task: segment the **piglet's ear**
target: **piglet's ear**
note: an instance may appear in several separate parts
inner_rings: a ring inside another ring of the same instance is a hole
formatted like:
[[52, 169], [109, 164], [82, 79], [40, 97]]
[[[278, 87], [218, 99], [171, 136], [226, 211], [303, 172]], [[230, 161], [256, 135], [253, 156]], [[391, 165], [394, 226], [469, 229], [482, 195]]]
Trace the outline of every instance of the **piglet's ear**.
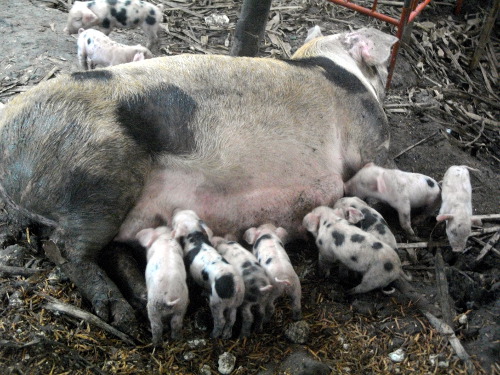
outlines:
[[377, 178], [376, 183], [377, 181], [376, 190], [377, 192], [381, 193], [385, 193], [387, 190], [383, 174], [380, 174]]
[[303, 225], [306, 229], [308, 231], [314, 234], [318, 233], [318, 228], [320, 220], [320, 219], [319, 215], [313, 213], [309, 213], [304, 217], [303, 221]]
[[243, 238], [248, 244], [253, 245], [255, 242], [257, 238], [257, 230], [254, 226], [253, 228], [249, 228], [244, 234]]
[[385, 33], [373, 28], [363, 28], [346, 35], [346, 41], [351, 47], [349, 50], [349, 54], [358, 62], [373, 66], [378, 65], [385, 65], [390, 57], [391, 47], [399, 40], [395, 36]]
[[209, 240], [213, 237], [213, 233], [212, 231], [206, 224], [203, 220], [199, 220], [199, 224], [201, 227], [203, 232], [209, 239]]
[[452, 219], [454, 216], [451, 214], [441, 214], [436, 217], [436, 221], [440, 222]]
[[288, 238], [288, 233], [284, 228], [280, 227], [279, 226], [276, 230], [276, 233], [278, 237], [279, 237], [282, 242], [286, 242], [287, 236]]
[[308, 33], [304, 43], [306, 43], [313, 39], [317, 38], [318, 37], [322, 37], [323, 35], [319, 26], [317, 25], [316, 25], [312, 28], [308, 29]]
[[364, 214], [359, 210], [353, 207], [349, 207], [347, 210], [347, 219], [349, 223], [354, 224], [355, 224], [364, 219]]
[[143, 247], [149, 248], [156, 238], [157, 236], [154, 235], [154, 229], [150, 228], [149, 228], [139, 231], [136, 235], [137, 239]]
[[89, 25], [93, 23], [98, 20], [98, 19], [97, 15], [90, 10], [85, 8], [83, 9], [82, 10], [82, 24], [85, 25]]
[[222, 243], [224, 243], [228, 241], [222, 237], [217, 236], [213, 236], [211, 239], [212, 246], [215, 248]]

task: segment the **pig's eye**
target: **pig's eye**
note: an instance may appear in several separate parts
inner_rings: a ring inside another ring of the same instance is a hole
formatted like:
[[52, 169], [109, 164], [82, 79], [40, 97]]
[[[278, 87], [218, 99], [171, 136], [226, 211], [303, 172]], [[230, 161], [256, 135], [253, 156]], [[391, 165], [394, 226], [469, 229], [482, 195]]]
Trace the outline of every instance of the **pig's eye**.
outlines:
[[80, 18], [75, 18], [75, 21], [78, 22], [82, 20], [82, 17], [78, 17]]

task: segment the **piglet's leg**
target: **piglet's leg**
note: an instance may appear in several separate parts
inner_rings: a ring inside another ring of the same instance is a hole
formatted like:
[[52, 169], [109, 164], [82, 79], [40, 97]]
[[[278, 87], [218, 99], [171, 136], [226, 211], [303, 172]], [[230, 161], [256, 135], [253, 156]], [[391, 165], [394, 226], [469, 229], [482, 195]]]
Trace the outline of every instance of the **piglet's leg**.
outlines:
[[184, 313], [178, 313], [173, 315], [170, 322], [171, 328], [171, 338], [175, 340], [182, 338], [182, 326], [184, 317]]
[[412, 239], [416, 238], [416, 236], [411, 226], [411, 214], [410, 212], [411, 210], [409, 201], [405, 201], [402, 205], [402, 207], [395, 207], [398, 211], [399, 220], [401, 226]]
[[292, 319], [297, 321], [301, 319], [302, 317], [301, 302], [301, 287], [300, 282], [298, 282], [289, 287], [288, 293], [292, 300]]
[[230, 339], [232, 335], [232, 329], [236, 320], [237, 310], [236, 308], [229, 308], [225, 310], [226, 320], [226, 324], [223, 331], [222, 337], [225, 339]]
[[211, 297], [210, 306], [211, 310], [213, 319], [214, 326], [212, 331], [211, 334], [211, 338], [216, 338], [220, 337], [223, 331], [225, 323], [224, 312], [224, 310], [222, 304], [218, 301], [213, 301]]
[[252, 305], [248, 303], [244, 303], [241, 307], [242, 322], [242, 326], [240, 334], [240, 338], [242, 338], [250, 336], [251, 332], [251, 328], [254, 320], [254, 318], [253, 314], [251, 310]]
[[152, 303], [148, 303], [147, 308], [149, 320], [150, 320], [152, 336], [152, 341], [154, 346], [160, 346], [162, 342], [163, 329], [161, 305], [157, 303], [153, 302]]

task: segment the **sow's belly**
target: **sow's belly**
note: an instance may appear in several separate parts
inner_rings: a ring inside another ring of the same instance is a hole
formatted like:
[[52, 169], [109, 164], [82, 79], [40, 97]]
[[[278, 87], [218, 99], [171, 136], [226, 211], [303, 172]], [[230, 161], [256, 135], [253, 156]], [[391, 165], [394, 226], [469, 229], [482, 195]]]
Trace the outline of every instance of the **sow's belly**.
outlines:
[[343, 184], [340, 175], [329, 171], [312, 176], [305, 174], [301, 177], [291, 176], [275, 179], [271, 176], [259, 175], [242, 175], [231, 178], [208, 181], [208, 177], [202, 173], [163, 170], [152, 173], [136, 205], [126, 218], [116, 239], [122, 241], [133, 239], [138, 231], [144, 228], [157, 226], [165, 219], [170, 225], [173, 211], [177, 208], [194, 210], [203, 219], [216, 235], [233, 234], [240, 238], [245, 230], [251, 227], [270, 222], [283, 227], [289, 232], [291, 238], [304, 236], [305, 232], [302, 228], [302, 219], [312, 209], [317, 206], [330, 204], [343, 196]]

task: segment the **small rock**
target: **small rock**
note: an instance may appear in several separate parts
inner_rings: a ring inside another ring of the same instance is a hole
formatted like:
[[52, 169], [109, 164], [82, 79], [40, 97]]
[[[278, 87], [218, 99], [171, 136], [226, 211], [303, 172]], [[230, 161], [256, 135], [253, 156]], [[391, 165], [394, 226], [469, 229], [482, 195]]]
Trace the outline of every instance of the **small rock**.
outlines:
[[204, 18], [206, 25], [210, 27], [211, 26], [221, 27], [226, 25], [229, 24], [229, 19], [227, 15], [223, 14], [216, 14], [214, 13]]
[[468, 318], [466, 314], [461, 314], [458, 319], [459, 323], [463, 325], [467, 324], [468, 320]]
[[398, 362], [398, 363], [403, 361], [405, 357], [405, 353], [403, 349], [401, 348], [400, 348], [395, 351], [389, 354], [389, 358], [394, 362]]
[[327, 375], [331, 373], [331, 370], [328, 365], [314, 359], [304, 351], [300, 351], [293, 353], [283, 361], [277, 373], [281, 374], [298, 375]]
[[211, 369], [209, 365], [206, 364], [201, 367], [200, 372], [199, 374], [202, 375], [210, 375], [212, 374]]
[[302, 344], [306, 342], [308, 338], [310, 331], [310, 327], [307, 322], [302, 320], [302, 321], [295, 322], [290, 324], [285, 331], [285, 335], [291, 342], [296, 343]]
[[226, 352], [219, 356], [218, 363], [218, 371], [222, 374], [230, 374], [233, 370], [235, 366], [236, 358], [233, 354]]
[[9, 306], [13, 308], [18, 308], [22, 306], [23, 304], [23, 302], [20, 297], [20, 292], [18, 291], [16, 291], [10, 295], [9, 298]]
[[190, 361], [196, 357], [195, 353], [190, 351], [186, 352], [185, 352], [183, 356], [183, 359], [187, 361]]
[[192, 349], [198, 348], [206, 346], [207, 342], [205, 339], [195, 339], [187, 341], [187, 345]]

